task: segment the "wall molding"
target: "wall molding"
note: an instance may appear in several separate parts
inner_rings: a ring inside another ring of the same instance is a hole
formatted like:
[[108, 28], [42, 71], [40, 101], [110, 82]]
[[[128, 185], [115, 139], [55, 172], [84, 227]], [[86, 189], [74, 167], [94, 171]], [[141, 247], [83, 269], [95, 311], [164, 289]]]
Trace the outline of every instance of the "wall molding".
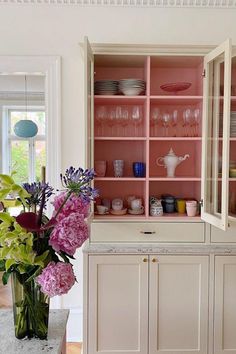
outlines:
[[91, 6], [102, 6], [100, 7], [108, 6], [131, 7], [147, 7], [170, 8], [197, 8], [232, 9], [236, 9], [236, 0], [0, 0], [0, 5], [7, 4], [25, 5], [30, 4], [41, 5], [45, 4], [50, 5], [68, 5]]

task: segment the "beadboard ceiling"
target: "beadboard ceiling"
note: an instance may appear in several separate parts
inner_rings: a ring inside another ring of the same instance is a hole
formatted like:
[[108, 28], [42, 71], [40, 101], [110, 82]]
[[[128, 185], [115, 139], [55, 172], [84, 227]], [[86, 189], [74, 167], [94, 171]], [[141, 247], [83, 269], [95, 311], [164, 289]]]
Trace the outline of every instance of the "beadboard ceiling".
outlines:
[[0, 4], [14, 4], [18, 5], [20, 4], [25, 5], [30, 4], [41, 5], [39, 4], [58, 5], [68, 5], [91, 6], [99, 6], [103, 7], [105, 6], [136, 7], [158, 7], [162, 8], [166, 7], [171, 8], [201, 8], [236, 9], [236, 0], [0, 0]]

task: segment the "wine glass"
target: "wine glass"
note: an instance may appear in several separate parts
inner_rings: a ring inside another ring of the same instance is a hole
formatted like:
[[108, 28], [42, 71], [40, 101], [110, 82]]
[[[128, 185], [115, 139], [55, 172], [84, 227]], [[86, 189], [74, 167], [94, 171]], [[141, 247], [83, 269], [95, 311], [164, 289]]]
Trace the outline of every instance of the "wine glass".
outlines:
[[134, 124], [135, 128], [135, 136], [139, 135], [138, 134], [138, 125], [140, 125], [142, 121], [142, 111], [140, 106], [134, 106], [132, 109], [131, 116], [131, 120]]
[[191, 136], [190, 137], [194, 136], [194, 118], [193, 113], [191, 109], [186, 109], [185, 114], [186, 121], [189, 127], [189, 135], [187, 132], [187, 136]]
[[161, 118], [162, 122], [162, 125], [164, 129], [164, 134], [162, 134], [166, 137], [168, 137], [169, 130], [171, 119], [171, 115], [168, 113], [164, 113]]
[[174, 110], [172, 114], [172, 122], [173, 132], [173, 136], [176, 137], [177, 135], [177, 131], [178, 115], [178, 111], [176, 110]]
[[108, 125], [111, 129], [111, 136], [114, 136], [114, 133], [113, 128], [116, 123], [116, 114], [115, 107], [111, 107], [107, 117], [107, 121]]
[[120, 123], [121, 125], [122, 115], [122, 108], [121, 106], [117, 106], [115, 111], [116, 113], [116, 117], [115, 115], [116, 119], [117, 129], [117, 133], [118, 137], [120, 135], [119, 131]]
[[[107, 117], [107, 110], [105, 106], [98, 106], [96, 110], [95, 120], [97, 121], [98, 127], [98, 135], [103, 136], [104, 130], [104, 124], [105, 120]], [[101, 127], [101, 133], [99, 128], [99, 127]]]
[[153, 136], [157, 136], [158, 134], [158, 130], [156, 133], [156, 127], [157, 127], [161, 117], [160, 110], [159, 108], [155, 107], [153, 107], [151, 114], [151, 126], [153, 126]]
[[122, 108], [121, 120], [121, 124], [123, 128], [123, 136], [126, 136], [126, 127], [128, 126], [129, 122], [129, 112], [127, 108], [125, 107]]
[[195, 136], [199, 136], [199, 131], [200, 115], [200, 109], [195, 109], [193, 112], [194, 121], [195, 131]]

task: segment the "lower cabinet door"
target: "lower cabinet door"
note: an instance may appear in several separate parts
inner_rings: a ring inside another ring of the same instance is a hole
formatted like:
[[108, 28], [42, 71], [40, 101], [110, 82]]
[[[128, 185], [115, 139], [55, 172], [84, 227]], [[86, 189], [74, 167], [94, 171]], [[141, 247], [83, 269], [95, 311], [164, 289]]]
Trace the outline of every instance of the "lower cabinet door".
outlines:
[[88, 330], [88, 354], [98, 354], [147, 354], [148, 346], [148, 260], [148, 256], [132, 255], [117, 255], [111, 256], [103, 255], [93, 256], [89, 256], [89, 287]]
[[159, 256], [150, 256], [150, 288], [149, 325], [149, 354], [207, 354], [208, 322], [208, 274], [209, 260], [208, 256], [188, 256], [180, 255], [176, 256], [163, 255]]
[[215, 256], [215, 301], [214, 324], [214, 354], [236, 354], [236, 256]]

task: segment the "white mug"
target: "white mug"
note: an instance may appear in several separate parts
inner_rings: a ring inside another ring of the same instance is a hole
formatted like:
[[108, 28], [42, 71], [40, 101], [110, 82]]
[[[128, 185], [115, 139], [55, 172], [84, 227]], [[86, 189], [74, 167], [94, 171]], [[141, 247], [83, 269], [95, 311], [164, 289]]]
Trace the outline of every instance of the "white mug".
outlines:
[[132, 200], [133, 200], [137, 198], [133, 195], [129, 196], [127, 198], [127, 203], [129, 208], [131, 208], [131, 204]]
[[116, 211], [122, 210], [123, 208], [123, 200], [119, 198], [115, 198], [117, 199], [113, 199], [112, 202], [112, 209]]
[[142, 199], [138, 198], [140, 199], [135, 199], [131, 200], [131, 209], [133, 210], [137, 210], [141, 209], [142, 205]]
[[98, 214], [102, 215], [106, 213], [108, 210], [108, 208], [106, 206], [102, 205], [97, 205], [97, 210]]

